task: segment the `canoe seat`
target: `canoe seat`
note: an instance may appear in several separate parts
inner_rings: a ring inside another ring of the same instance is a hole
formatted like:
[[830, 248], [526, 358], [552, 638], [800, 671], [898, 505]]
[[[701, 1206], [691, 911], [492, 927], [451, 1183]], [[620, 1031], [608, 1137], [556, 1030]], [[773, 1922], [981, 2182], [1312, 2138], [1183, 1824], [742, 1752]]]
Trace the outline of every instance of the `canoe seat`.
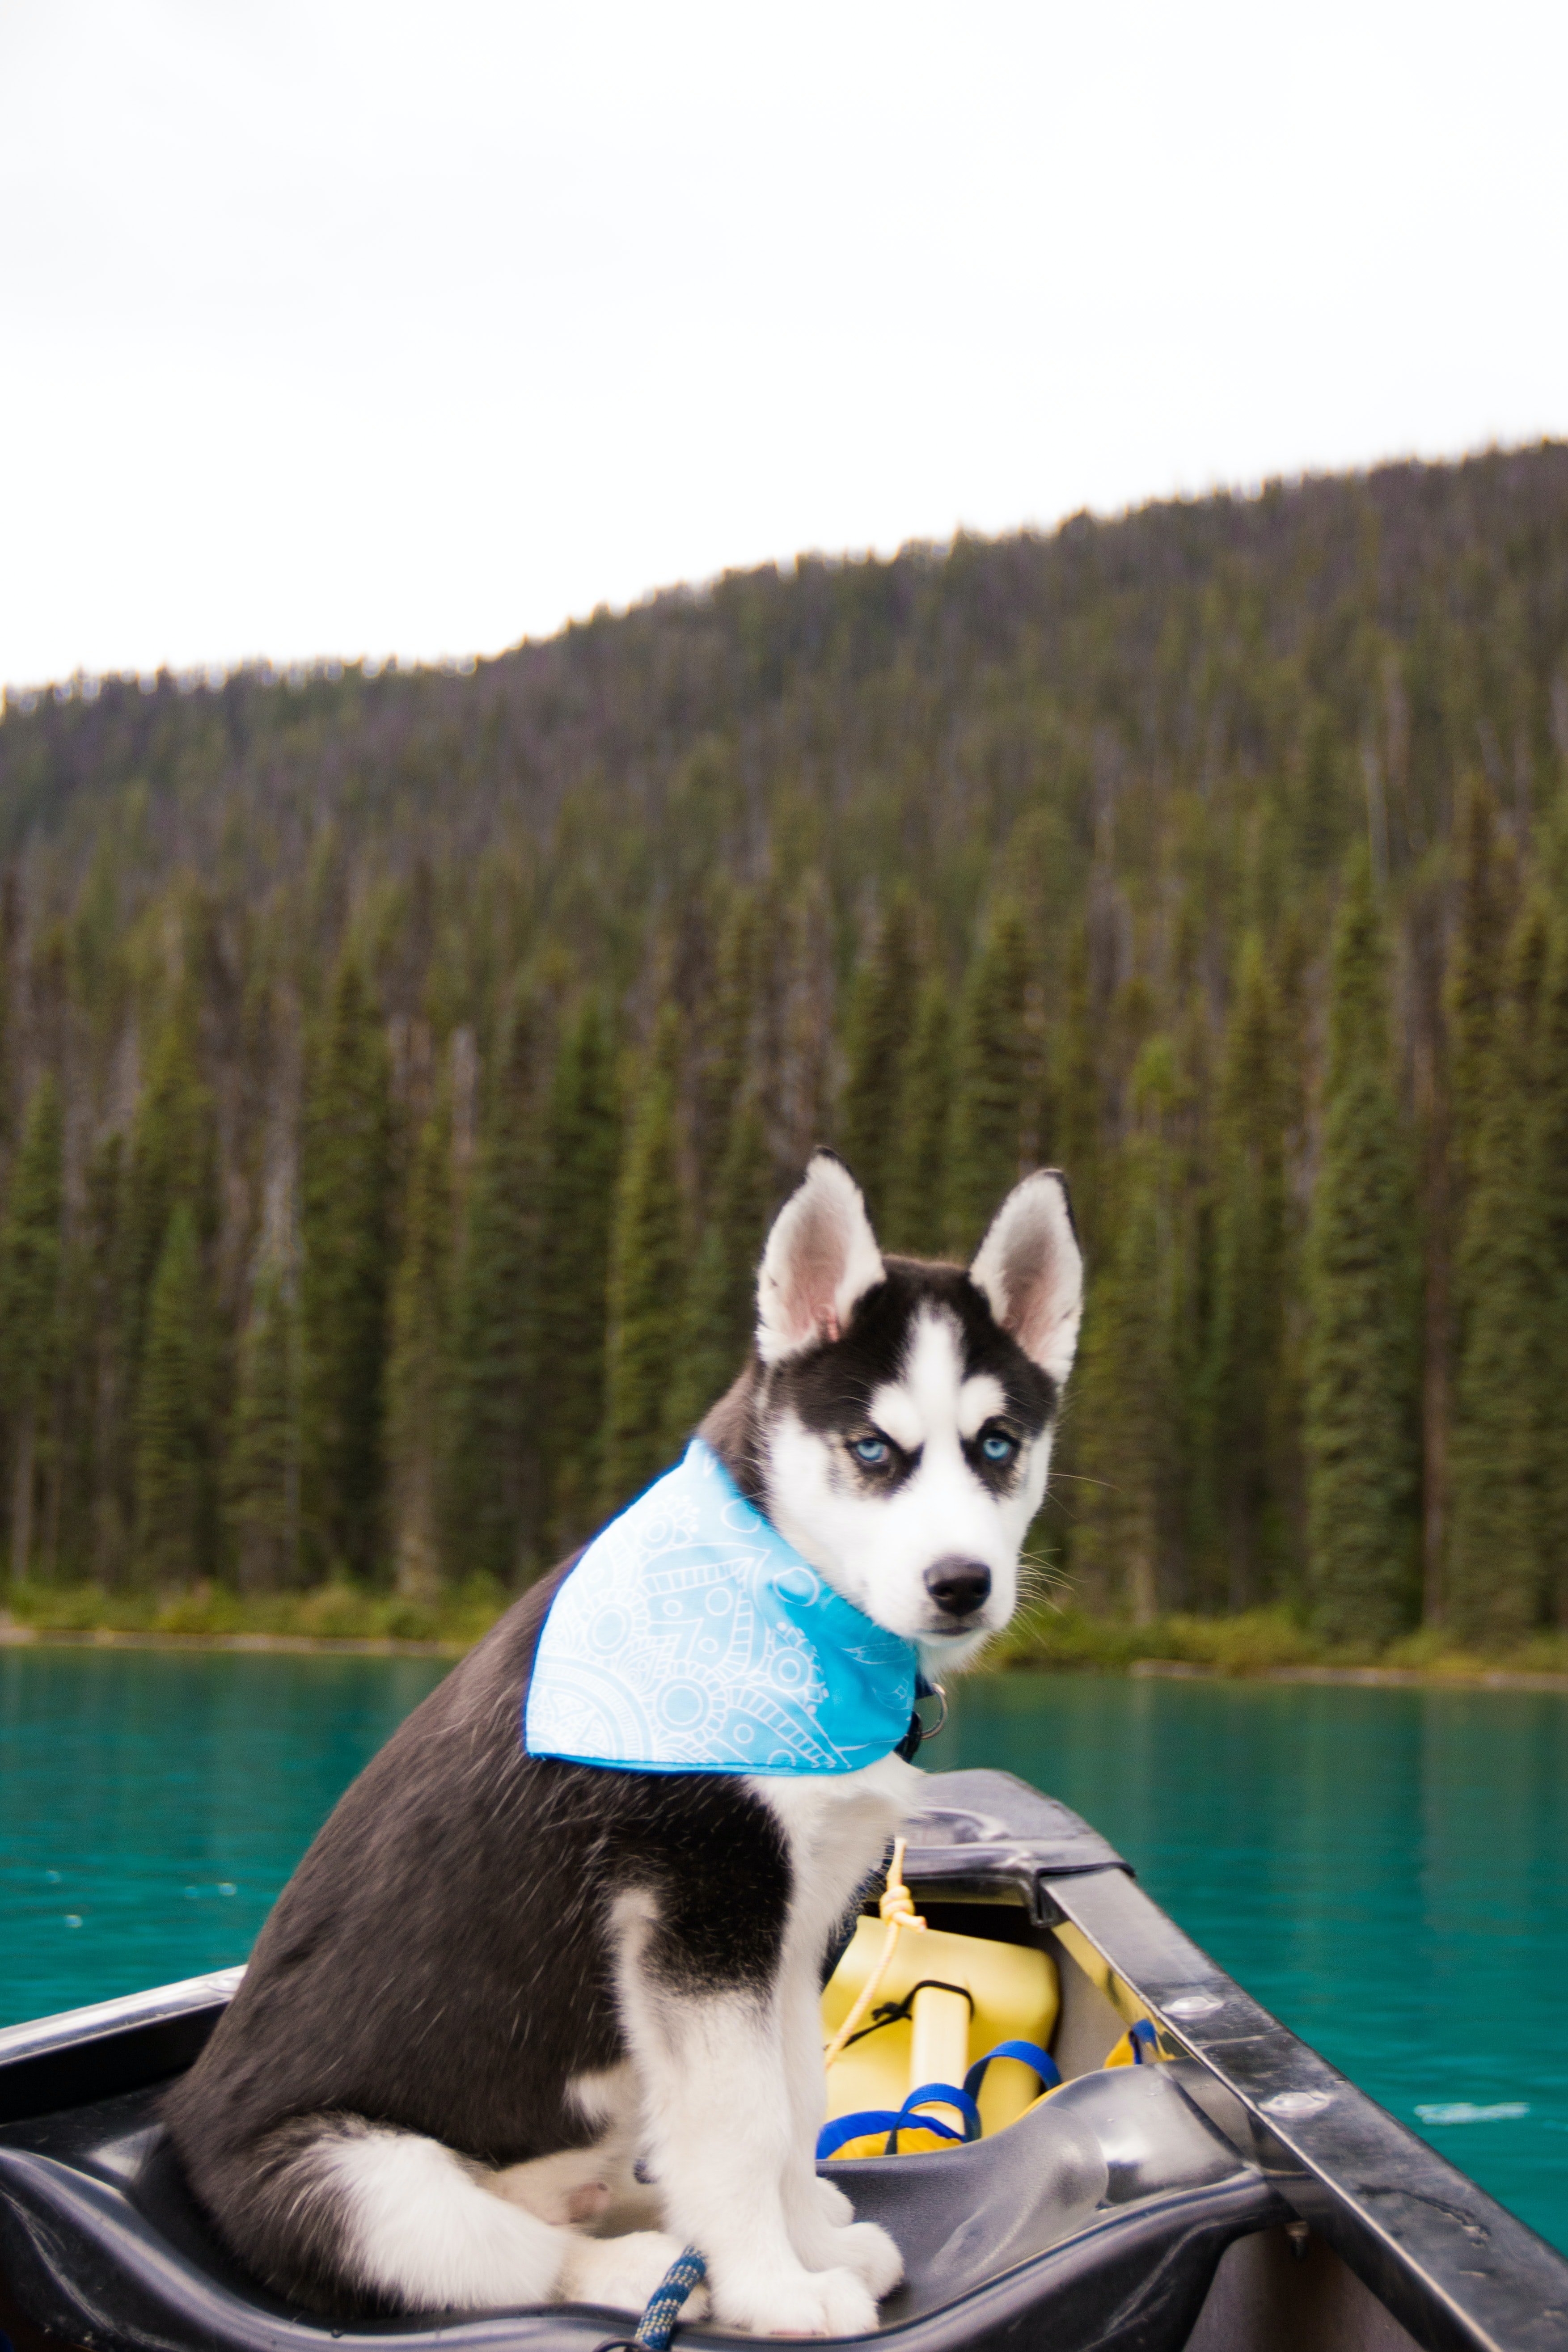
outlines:
[[[1092, 2345], [1097, 2352], [1180, 2352], [1226, 2244], [1284, 2216], [1277, 2193], [1218, 2136], [1183, 2088], [1179, 2065], [1082, 2076], [996, 2138], [908, 2160], [868, 2158], [822, 2168], [848, 2189], [860, 2213], [887, 2226], [904, 2249], [910, 2278], [881, 2311], [910, 2352], [955, 2352], [1019, 2330], [1061, 2352]], [[288, 2306], [252, 2282], [222, 2249], [194, 2202], [157, 2117], [158, 2085], [0, 2128], [0, 2321], [24, 2352], [48, 2341], [105, 2352], [600, 2352], [631, 2332], [626, 2316], [566, 2306], [511, 2315], [437, 2314], [332, 2328], [317, 2315]], [[752, 2344], [726, 2330], [682, 2327], [677, 2343]]]

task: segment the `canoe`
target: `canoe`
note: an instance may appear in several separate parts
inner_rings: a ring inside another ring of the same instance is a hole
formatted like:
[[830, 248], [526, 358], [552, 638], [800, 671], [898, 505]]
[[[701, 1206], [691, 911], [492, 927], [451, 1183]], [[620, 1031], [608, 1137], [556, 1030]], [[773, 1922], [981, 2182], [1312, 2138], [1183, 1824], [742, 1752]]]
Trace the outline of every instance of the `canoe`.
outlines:
[[[904, 2248], [908, 2280], [883, 2306], [879, 2339], [911, 2352], [1038, 2346], [1047, 2352], [1390, 2352], [1413, 2344], [1432, 2352], [1568, 2352], [1568, 2262], [1253, 2002], [1139, 1887], [1129, 1866], [1085, 1821], [1010, 1775], [973, 1771], [927, 1776], [923, 1810], [910, 1821], [903, 1875], [930, 1928], [1047, 1953], [1060, 1991], [1050, 2054], [1063, 2084], [994, 2135], [912, 2152], [830, 2158], [823, 2166]], [[0, 2326], [17, 2352], [602, 2352], [629, 2336], [626, 2316], [572, 2305], [481, 2315], [445, 2313], [339, 2329], [275, 2299], [236, 2269], [190, 2200], [157, 2119], [160, 2095], [202, 2048], [243, 1972], [234, 1969], [0, 2032]], [[699, 2324], [679, 2329], [682, 2345], [741, 2345], [755, 2339]], [[1132, 2028], [1140, 2064], [1106, 2067]]]

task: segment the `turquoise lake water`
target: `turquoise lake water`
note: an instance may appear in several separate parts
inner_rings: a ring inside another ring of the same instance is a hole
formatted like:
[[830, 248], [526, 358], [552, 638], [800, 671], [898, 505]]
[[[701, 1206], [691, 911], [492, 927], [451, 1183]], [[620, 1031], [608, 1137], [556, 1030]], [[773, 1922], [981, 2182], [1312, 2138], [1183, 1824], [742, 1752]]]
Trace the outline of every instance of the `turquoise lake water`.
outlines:
[[[1255, 1996], [1544, 2234], [1568, 2251], [1568, 2050], [1561, 1987], [1568, 1959], [1568, 1697], [1544, 1695], [1059, 1677], [975, 1681], [961, 1688], [949, 1730], [926, 1757], [933, 1766], [997, 1764], [1039, 1784], [1090, 1818], [1134, 1864], [1147, 1890]], [[0, 2022], [13, 2021], [242, 1960], [273, 1898], [341, 1789], [446, 1669], [436, 1660], [35, 1649], [0, 1651]], [[1458, 2126], [1421, 2120], [1419, 2106], [1459, 2103], [1526, 2112]]]

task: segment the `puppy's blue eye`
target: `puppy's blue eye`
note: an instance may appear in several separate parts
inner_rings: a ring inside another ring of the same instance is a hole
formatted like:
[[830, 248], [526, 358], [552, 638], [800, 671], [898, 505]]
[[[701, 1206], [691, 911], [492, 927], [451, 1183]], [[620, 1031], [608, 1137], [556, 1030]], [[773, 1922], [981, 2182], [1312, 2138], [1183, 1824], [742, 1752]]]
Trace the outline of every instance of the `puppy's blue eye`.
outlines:
[[890, 1450], [888, 1442], [879, 1437], [868, 1437], [851, 1442], [850, 1449], [857, 1460], [867, 1467], [882, 1467], [890, 1458]]
[[1002, 1432], [989, 1432], [981, 1439], [981, 1450], [984, 1459], [994, 1466], [1004, 1466], [1011, 1463], [1018, 1451], [1018, 1441]]

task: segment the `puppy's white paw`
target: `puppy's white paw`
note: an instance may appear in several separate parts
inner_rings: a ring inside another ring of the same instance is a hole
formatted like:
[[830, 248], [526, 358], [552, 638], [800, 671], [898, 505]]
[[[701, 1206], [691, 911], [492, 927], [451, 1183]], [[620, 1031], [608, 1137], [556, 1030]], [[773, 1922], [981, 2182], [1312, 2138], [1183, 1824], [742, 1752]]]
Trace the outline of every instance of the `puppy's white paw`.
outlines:
[[900, 2250], [890, 2235], [879, 2226], [869, 2221], [850, 2222], [833, 2231], [833, 2261], [853, 2272], [878, 2301], [887, 2294], [903, 2279], [904, 2267]]
[[[604, 2240], [576, 2239], [566, 2256], [556, 2287], [560, 2301], [593, 2304], [639, 2315], [684, 2249], [679, 2240], [664, 2232], [642, 2231]], [[709, 2306], [708, 2288], [700, 2284], [693, 2290], [683, 2307], [683, 2316], [695, 2320], [706, 2315]]]
[[813, 2183], [818, 2192], [831, 2190], [831, 2198], [817, 2194], [794, 2232], [795, 2252], [808, 2269], [847, 2269], [852, 2271], [879, 2300], [889, 2293], [904, 2276], [901, 2252], [889, 2234], [875, 2223], [856, 2221], [850, 2200], [837, 2185], [816, 2178]]
[[817, 2272], [744, 2273], [723, 2276], [714, 2282], [713, 2312], [719, 2322], [762, 2335], [844, 2336], [871, 2334], [877, 2327], [876, 2304], [863, 2282], [847, 2269], [837, 2268]]
[[844, 2227], [854, 2221], [855, 2210], [850, 2199], [837, 2184], [818, 2175], [814, 2177], [815, 2191], [824, 2217], [832, 2227]]

